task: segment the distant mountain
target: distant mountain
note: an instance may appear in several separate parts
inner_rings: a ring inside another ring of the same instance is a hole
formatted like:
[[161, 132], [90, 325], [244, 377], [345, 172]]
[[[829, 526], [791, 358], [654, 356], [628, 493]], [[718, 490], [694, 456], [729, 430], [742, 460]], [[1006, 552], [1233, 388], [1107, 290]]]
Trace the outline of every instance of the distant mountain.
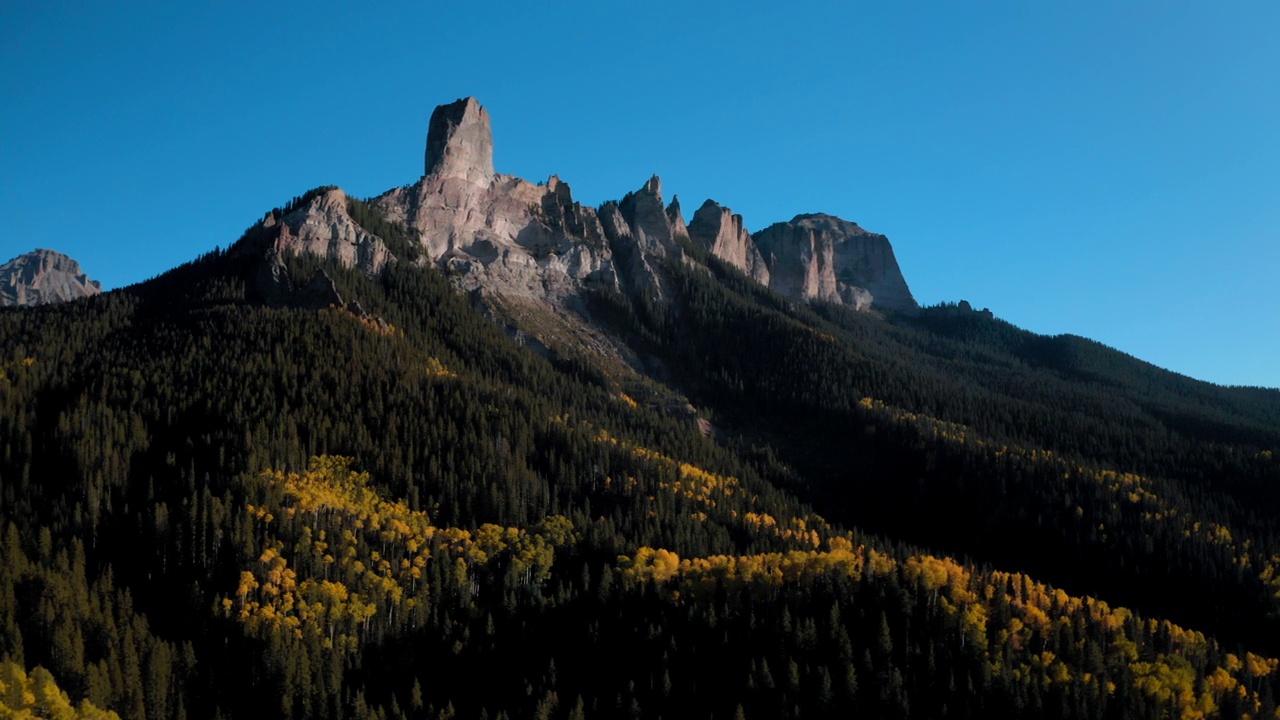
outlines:
[[0, 266], [0, 306], [17, 306], [36, 305], [63, 302], [101, 293], [101, 285], [98, 281], [92, 280], [82, 271], [78, 262], [63, 254], [50, 250], [39, 249], [19, 256]]
[[709, 200], [687, 222], [656, 176], [619, 200], [584, 208], [557, 177], [541, 185], [494, 173], [488, 114], [471, 98], [438, 108], [430, 123], [423, 178], [365, 201], [319, 186], [268, 212], [229, 247], [90, 302], [0, 312], [0, 680], [24, 692], [0, 693], [0, 714], [68, 705], [135, 718], [823, 718], [1047, 718], [1276, 717], [1280, 677], [1280, 390], [1218, 387], [1169, 372], [1080, 337], [1031, 334], [964, 302], [917, 308], [886, 239], [832, 215], [806, 214], [751, 234], [733, 211]]

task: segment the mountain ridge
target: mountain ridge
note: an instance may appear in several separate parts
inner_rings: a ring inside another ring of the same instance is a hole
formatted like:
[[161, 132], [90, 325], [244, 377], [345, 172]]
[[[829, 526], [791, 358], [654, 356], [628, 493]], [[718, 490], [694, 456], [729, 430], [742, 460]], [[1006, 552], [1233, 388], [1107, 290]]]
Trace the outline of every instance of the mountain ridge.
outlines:
[[[417, 183], [388, 191], [370, 200], [375, 207], [416, 236], [427, 260], [448, 268], [462, 288], [479, 289], [561, 305], [586, 290], [602, 287], [662, 295], [663, 276], [653, 266], [655, 258], [684, 255], [678, 240], [691, 237], [678, 202], [664, 204], [661, 181], [656, 175], [621, 199], [592, 209], [574, 201], [569, 185], [555, 175], [542, 185], [495, 172], [489, 114], [474, 98], [465, 98], [436, 108], [430, 123], [423, 177]], [[860, 310], [879, 309], [913, 312], [917, 307], [902, 277], [887, 240], [848, 223], [819, 234], [820, 247], [785, 247], [774, 253], [776, 262], [789, 262], [818, 280], [777, 282], [773, 288], [796, 300], [820, 299], [848, 304]], [[726, 260], [760, 283], [770, 285], [768, 263], [738, 217], [725, 207], [723, 221], [705, 214], [695, 233], [711, 254]], [[283, 243], [291, 250], [333, 254], [341, 249], [323, 247], [337, 236], [328, 210], [317, 207], [310, 211], [318, 215], [316, 239]], [[874, 248], [840, 235], [841, 229], [876, 240]], [[737, 223], [729, 236], [719, 240], [713, 224]], [[377, 273], [382, 262], [370, 261], [361, 267]]]

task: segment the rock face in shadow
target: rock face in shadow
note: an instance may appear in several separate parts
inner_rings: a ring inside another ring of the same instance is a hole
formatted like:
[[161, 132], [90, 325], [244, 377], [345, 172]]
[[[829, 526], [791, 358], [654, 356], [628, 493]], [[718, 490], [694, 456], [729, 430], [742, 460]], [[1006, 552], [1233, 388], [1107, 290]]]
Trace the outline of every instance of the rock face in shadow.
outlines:
[[695, 213], [688, 227], [689, 237], [703, 249], [738, 269], [761, 285], [770, 285], [770, 271], [750, 233], [745, 229], [742, 216], [735, 214], [728, 208], [708, 199]]
[[658, 267], [658, 259], [670, 256], [683, 257], [683, 251], [679, 248], [668, 211], [663, 202], [661, 180], [655, 174], [639, 190], [627, 194], [619, 203], [607, 202], [600, 209], [600, 218], [615, 259], [622, 289], [634, 297], [644, 296], [656, 301], [665, 299], [664, 281]]
[[674, 237], [670, 220], [667, 215], [662, 196], [662, 184], [660, 178], [654, 174], [637, 192], [628, 193], [618, 205], [623, 217], [631, 229], [633, 238], [642, 251], [659, 257], [664, 256], [675, 249]]
[[757, 233], [754, 238], [770, 269], [770, 287], [784, 296], [796, 299], [815, 299], [844, 304], [863, 311], [873, 308], [915, 313], [918, 307], [901, 273], [888, 240], [885, 236], [867, 231], [853, 223], [825, 214], [798, 215], [789, 222], [777, 223]]
[[689, 231], [683, 216], [682, 209], [678, 197], [673, 195], [672, 202], [666, 207], [666, 214], [671, 227], [673, 238], [677, 239], [689, 237]]
[[32, 252], [21, 255], [0, 266], [0, 306], [27, 306], [63, 302], [101, 293], [101, 285], [98, 281], [92, 280], [83, 272], [78, 262], [63, 254], [48, 249], [38, 249]]

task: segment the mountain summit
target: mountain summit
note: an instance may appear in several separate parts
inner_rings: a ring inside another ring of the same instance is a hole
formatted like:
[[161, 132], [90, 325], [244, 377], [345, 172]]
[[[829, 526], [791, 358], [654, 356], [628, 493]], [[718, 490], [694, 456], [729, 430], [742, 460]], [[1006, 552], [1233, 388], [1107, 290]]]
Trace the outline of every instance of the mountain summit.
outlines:
[[492, 137], [488, 113], [475, 98], [468, 97], [436, 108], [430, 119], [426, 152], [425, 175], [455, 176], [486, 187], [492, 183], [494, 174]]
[[46, 304], [68, 301], [101, 293], [101, 285], [98, 281], [92, 280], [83, 272], [78, 262], [63, 254], [48, 249], [38, 249], [32, 252], [21, 255], [0, 266], [0, 306], [20, 306]]
[[[618, 292], [631, 297], [667, 298], [670, 281], [663, 265], [669, 261], [702, 263], [697, 257], [714, 257], [794, 301], [821, 300], [864, 310], [915, 312], [917, 307], [886, 238], [829, 215], [800, 216], [765, 229], [758, 243], [732, 210], [708, 199], [687, 226], [677, 201], [664, 205], [662, 181], [655, 175], [622, 199], [591, 208], [574, 201], [569, 185], [554, 175], [540, 184], [494, 171], [490, 113], [473, 97], [437, 107], [430, 118], [423, 177], [414, 184], [389, 191], [369, 201], [379, 213], [405, 229], [419, 261], [439, 266], [463, 290], [480, 291], [488, 304], [549, 310], [573, 327], [592, 324], [579, 310], [590, 292]], [[319, 254], [375, 274], [394, 258], [383, 252], [383, 239], [355, 232], [341, 202], [333, 202], [336, 189], [315, 197], [288, 218], [279, 250]], [[372, 249], [358, 252], [361, 242]]]
[[820, 214], [796, 215], [790, 222], [774, 224], [757, 234], [756, 241], [772, 271], [770, 286], [785, 296], [800, 298], [815, 298], [851, 306], [859, 310], [875, 307], [905, 312], [915, 311], [917, 305], [900, 271], [888, 240], [885, 236], [868, 232], [854, 223], [830, 215]]

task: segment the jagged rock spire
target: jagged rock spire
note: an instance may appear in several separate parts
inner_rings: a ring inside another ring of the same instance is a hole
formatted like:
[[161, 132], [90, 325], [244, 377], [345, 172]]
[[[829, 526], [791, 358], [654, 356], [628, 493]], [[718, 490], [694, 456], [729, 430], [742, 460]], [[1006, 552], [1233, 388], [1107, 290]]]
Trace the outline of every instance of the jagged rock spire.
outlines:
[[690, 237], [703, 248], [741, 271], [761, 284], [768, 285], [770, 281], [769, 269], [749, 232], [745, 229], [742, 216], [709, 198], [695, 213], [688, 227]]
[[678, 196], [673, 196], [672, 200], [667, 207], [666, 212], [671, 228], [673, 237], [677, 238], [689, 236], [688, 228], [684, 219]]
[[425, 157], [425, 175], [460, 178], [488, 188], [494, 179], [493, 146], [489, 114], [474, 97], [467, 97], [436, 108], [430, 119]]

